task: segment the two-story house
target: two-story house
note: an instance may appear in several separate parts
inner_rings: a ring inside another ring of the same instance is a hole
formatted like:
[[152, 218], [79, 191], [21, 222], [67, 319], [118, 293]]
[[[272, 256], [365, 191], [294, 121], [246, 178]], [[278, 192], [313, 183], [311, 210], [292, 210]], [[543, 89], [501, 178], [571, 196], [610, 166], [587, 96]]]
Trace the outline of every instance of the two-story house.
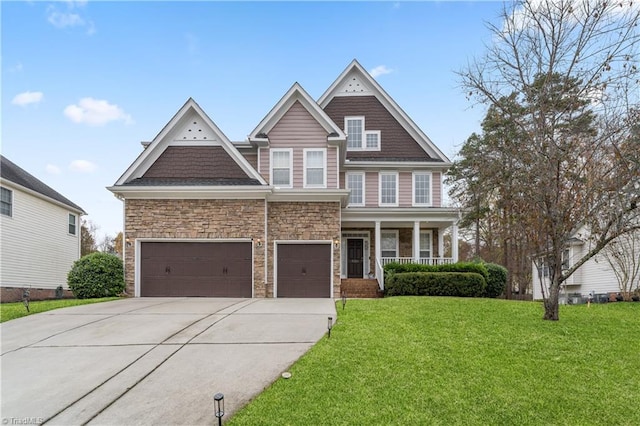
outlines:
[[[243, 142], [231, 142], [191, 98], [151, 142], [143, 142], [144, 150], [110, 190], [123, 200], [125, 220], [125, 270], [128, 294], [139, 296], [315, 297], [340, 297], [342, 279], [376, 280], [378, 287], [383, 288], [383, 265], [390, 261], [432, 263], [457, 261], [457, 209], [442, 207], [442, 176], [451, 164], [448, 158], [441, 152], [355, 59], [316, 102], [298, 83], [294, 84]], [[444, 258], [443, 232], [451, 227], [453, 255]]]
[[67, 285], [67, 274], [81, 254], [81, 216], [86, 214], [83, 209], [5, 157], [0, 155], [0, 296], [3, 302], [18, 301], [22, 299], [24, 290], [29, 289], [31, 299], [45, 299], [71, 295]]

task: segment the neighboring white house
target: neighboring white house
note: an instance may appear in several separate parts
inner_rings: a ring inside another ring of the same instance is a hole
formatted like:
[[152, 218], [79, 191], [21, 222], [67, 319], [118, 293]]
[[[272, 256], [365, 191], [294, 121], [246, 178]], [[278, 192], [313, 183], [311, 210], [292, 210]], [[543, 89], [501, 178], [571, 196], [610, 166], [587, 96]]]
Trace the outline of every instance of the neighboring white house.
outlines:
[[[620, 292], [619, 285], [614, 272], [602, 250], [600, 253], [587, 261], [566, 280], [561, 291], [561, 303], [566, 303], [572, 294], [579, 294], [586, 298], [591, 295], [616, 293]], [[563, 268], [569, 268], [585, 255], [590, 248], [589, 242], [585, 237], [588, 231], [582, 228], [568, 241], [563, 258]], [[535, 264], [532, 264], [533, 300], [539, 300], [543, 299], [538, 269]], [[548, 268], [542, 266], [542, 273], [545, 284], [545, 292], [548, 292], [549, 282]]]
[[60, 286], [67, 290], [66, 277], [72, 265], [80, 256], [80, 220], [82, 215], [86, 214], [83, 209], [1, 155], [0, 175], [0, 189], [1, 193], [0, 208], [0, 243], [0, 285], [2, 301], [20, 300], [24, 288], [31, 288], [31, 298], [46, 298], [55, 296], [55, 289]]

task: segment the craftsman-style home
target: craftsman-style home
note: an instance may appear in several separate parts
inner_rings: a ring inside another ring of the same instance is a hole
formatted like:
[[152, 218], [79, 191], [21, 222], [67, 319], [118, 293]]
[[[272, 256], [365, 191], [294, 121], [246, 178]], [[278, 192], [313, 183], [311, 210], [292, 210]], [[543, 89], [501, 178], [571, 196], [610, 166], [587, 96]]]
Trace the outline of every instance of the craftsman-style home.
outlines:
[[[109, 190], [124, 201], [125, 267], [128, 294], [138, 296], [306, 297], [338, 297], [354, 283], [372, 283], [375, 288], [384, 288], [383, 265], [389, 261], [431, 263], [456, 262], [458, 209], [442, 207], [442, 177], [452, 163], [366, 71], [355, 59], [316, 101], [297, 83], [293, 85], [250, 133], [246, 141], [232, 143], [194, 100], [190, 98], [151, 142], [143, 142], [144, 150]], [[451, 227], [452, 239], [451, 255], [445, 258], [443, 232]]]

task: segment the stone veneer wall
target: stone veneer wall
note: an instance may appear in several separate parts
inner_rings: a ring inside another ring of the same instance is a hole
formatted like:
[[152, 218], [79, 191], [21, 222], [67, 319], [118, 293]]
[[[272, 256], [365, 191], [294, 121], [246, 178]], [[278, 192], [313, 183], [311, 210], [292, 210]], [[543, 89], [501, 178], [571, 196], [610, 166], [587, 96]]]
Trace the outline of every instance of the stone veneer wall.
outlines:
[[[135, 239], [140, 238], [203, 239], [219, 239], [248, 238], [264, 240], [265, 232], [264, 226], [265, 208], [265, 200], [189, 200], [163, 199], [155, 200], [127, 199], [125, 203], [125, 237], [132, 245], [125, 244], [125, 271], [126, 291], [129, 296], [134, 296], [135, 276]], [[254, 245], [254, 297], [267, 297], [265, 283], [264, 262], [265, 248]]]
[[[274, 241], [279, 240], [332, 240], [336, 237], [340, 238], [341, 232], [341, 212], [340, 203], [336, 202], [269, 202], [268, 207], [268, 238], [266, 246], [268, 251], [267, 269], [268, 269], [266, 288], [267, 297], [273, 297], [274, 281]], [[340, 298], [340, 248], [335, 248], [332, 243], [333, 251], [333, 297]]]

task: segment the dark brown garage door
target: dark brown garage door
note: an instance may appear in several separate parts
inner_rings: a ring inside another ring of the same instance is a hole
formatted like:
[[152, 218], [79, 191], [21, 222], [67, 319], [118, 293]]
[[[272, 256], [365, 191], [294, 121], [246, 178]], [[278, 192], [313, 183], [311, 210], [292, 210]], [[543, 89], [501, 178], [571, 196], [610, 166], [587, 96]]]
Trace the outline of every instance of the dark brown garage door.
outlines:
[[331, 297], [331, 244], [278, 244], [277, 249], [277, 297], [306, 298], [324, 298]]
[[251, 242], [144, 242], [141, 245], [141, 296], [171, 297], [180, 296], [209, 297], [252, 297], [252, 251]]

